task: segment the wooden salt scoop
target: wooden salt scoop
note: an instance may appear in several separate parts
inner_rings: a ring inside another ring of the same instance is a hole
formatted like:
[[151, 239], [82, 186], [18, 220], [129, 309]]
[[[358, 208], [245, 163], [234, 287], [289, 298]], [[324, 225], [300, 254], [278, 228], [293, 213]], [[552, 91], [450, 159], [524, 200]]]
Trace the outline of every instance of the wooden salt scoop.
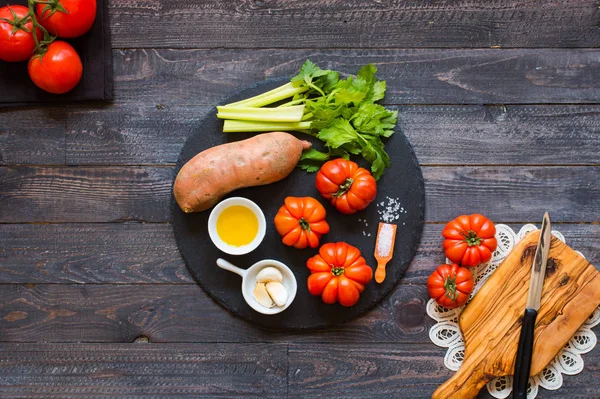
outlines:
[[395, 241], [397, 226], [394, 224], [380, 222], [378, 228], [375, 250], [374, 256], [378, 263], [375, 273], [375, 281], [378, 283], [382, 283], [386, 276], [386, 271], [385, 269], [387, 264], [392, 258]]

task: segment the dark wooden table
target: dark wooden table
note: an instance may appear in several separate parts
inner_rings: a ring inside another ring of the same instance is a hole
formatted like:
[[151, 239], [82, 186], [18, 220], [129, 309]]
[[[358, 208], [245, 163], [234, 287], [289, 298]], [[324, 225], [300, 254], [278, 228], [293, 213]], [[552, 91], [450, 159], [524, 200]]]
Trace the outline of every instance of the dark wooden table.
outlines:
[[[0, 398], [197, 398], [201, 397], [286, 398], [426, 398], [453, 373], [443, 367], [444, 350], [429, 342], [428, 331], [433, 322], [425, 313], [426, 277], [442, 261], [440, 233], [444, 222], [461, 213], [481, 212], [516, 229], [528, 222], [539, 223], [546, 209], [572, 246], [600, 264], [600, 2], [593, 0], [530, 1], [346, 0], [231, 0], [112, 0], [111, 9], [116, 102], [112, 105], [79, 104], [0, 111]], [[168, 218], [173, 167], [184, 141], [221, 100], [237, 89], [269, 77], [292, 75], [307, 57], [323, 66], [354, 73], [364, 63], [375, 62], [388, 85], [387, 104], [399, 110], [400, 127], [413, 143], [425, 176], [427, 201], [426, 224], [419, 253], [395, 291], [375, 309], [363, 317], [339, 327], [307, 333], [269, 332], [245, 323], [218, 306], [193, 281], [179, 255]], [[584, 355], [585, 371], [575, 376], [565, 376], [561, 391], [540, 391], [539, 398], [600, 398], [600, 349]]]

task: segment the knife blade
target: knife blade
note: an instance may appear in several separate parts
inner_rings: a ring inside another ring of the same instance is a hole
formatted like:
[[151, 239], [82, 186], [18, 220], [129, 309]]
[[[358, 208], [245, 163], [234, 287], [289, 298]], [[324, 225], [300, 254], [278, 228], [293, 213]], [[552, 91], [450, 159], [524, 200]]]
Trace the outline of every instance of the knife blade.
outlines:
[[531, 270], [531, 275], [526, 307], [523, 318], [515, 364], [515, 368], [513, 382], [513, 399], [525, 399], [527, 396], [527, 390], [531, 364], [532, 355], [535, 323], [540, 305], [547, 263], [551, 240], [551, 225], [549, 215], [546, 211], [543, 218], [540, 236], [536, 250]]

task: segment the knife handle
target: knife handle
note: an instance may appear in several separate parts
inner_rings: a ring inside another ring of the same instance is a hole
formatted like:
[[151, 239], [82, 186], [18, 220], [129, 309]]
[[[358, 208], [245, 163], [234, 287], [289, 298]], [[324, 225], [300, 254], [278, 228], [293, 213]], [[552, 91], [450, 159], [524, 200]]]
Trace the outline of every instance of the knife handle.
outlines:
[[513, 399], [527, 399], [527, 391], [531, 365], [533, 346], [535, 321], [537, 316], [537, 311], [533, 309], [527, 308], [524, 314], [518, 347], [513, 380]]

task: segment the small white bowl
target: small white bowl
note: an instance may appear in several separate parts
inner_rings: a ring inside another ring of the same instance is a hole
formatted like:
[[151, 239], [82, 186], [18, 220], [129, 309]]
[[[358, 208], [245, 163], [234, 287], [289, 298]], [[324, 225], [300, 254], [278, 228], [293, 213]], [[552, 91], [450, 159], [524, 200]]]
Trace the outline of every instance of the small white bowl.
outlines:
[[[264, 214], [258, 205], [249, 199], [241, 197], [233, 197], [222, 201], [215, 206], [211, 212], [208, 221], [208, 230], [210, 238], [217, 248], [223, 252], [232, 255], [241, 255], [248, 254], [259, 246], [264, 238], [266, 231], [266, 222]], [[253, 241], [246, 245], [240, 246], [232, 246], [223, 241], [218, 234], [216, 226], [218, 218], [223, 210], [231, 206], [237, 205], [242, 206], [252, 210], [258, 221], [258, 231], [256, 236]]]
[[[284, 264], [278, 261], [270, 259], [262, 260], [256, 263], [246, 270], [240, 268], [221, 258], [219, 258], [216, 263], [221, 268], [237, 274], [242, 277], [242, 294], [246, 302], [257, 312], [267, 315], [271, 315], [280, 313], [286, 309], [292, 303], [295, 298], [297, 290], [297, 281], [292, 271]], [[253, 294], [256, 284], [256, 276], [262, 269], [270, 266], [275, 267], [282, 273], [283, 279], [282, 283], [288, 293], [288, 299], [285, 305], [281, 307], [266, 308], [258, 303]]]

